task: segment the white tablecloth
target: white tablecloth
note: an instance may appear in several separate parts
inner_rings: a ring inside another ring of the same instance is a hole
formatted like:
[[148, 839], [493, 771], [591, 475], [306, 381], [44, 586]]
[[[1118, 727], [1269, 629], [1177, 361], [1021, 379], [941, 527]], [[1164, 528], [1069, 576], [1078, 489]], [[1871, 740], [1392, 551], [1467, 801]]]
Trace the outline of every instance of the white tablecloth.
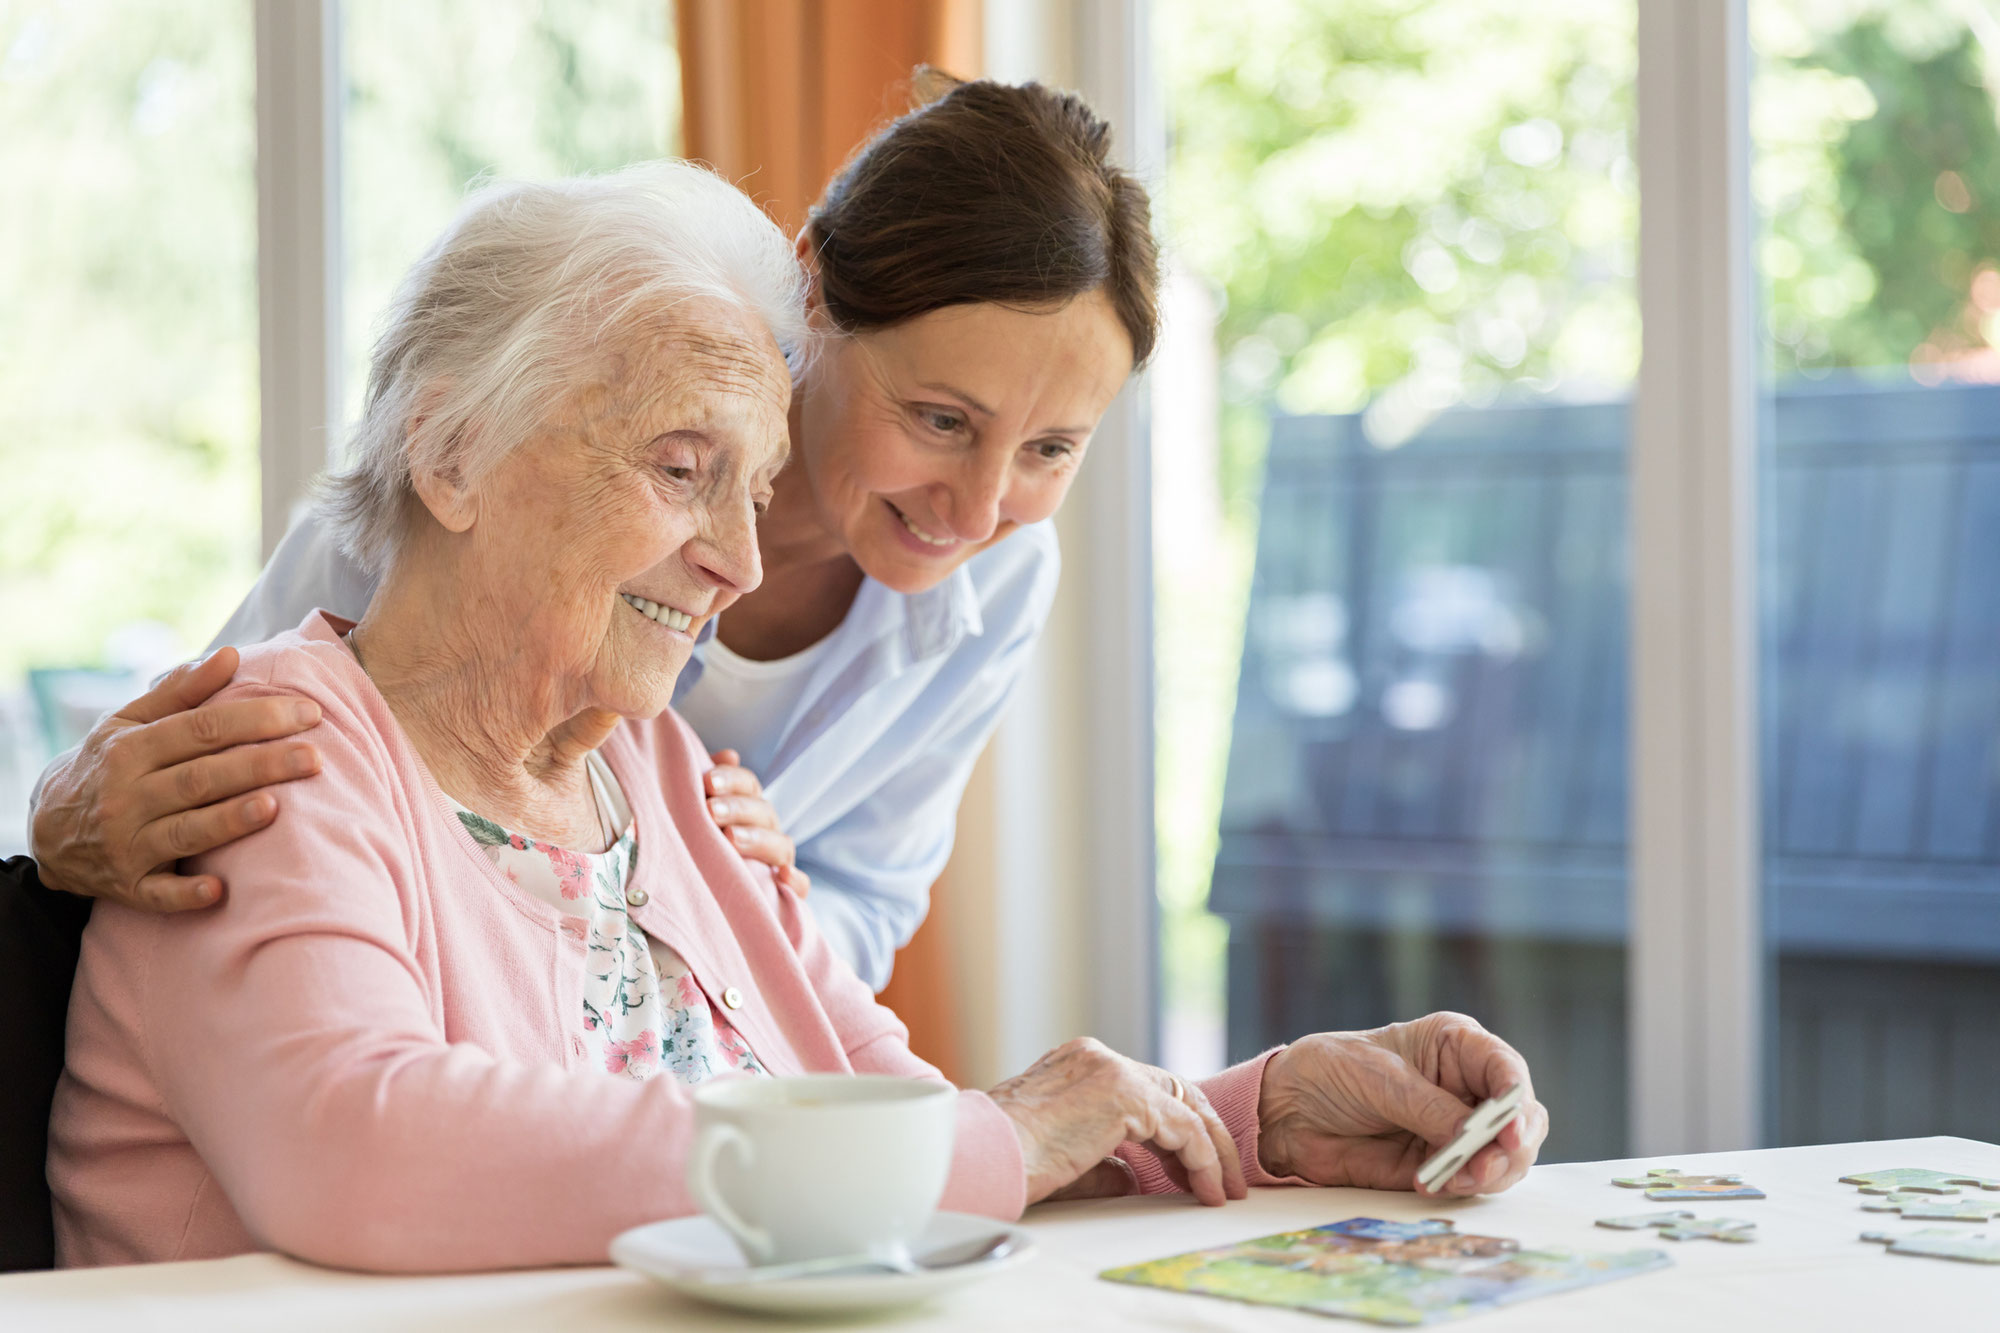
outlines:
[[[1405, 1220], [1450, 1216], [1462, 1232], [1507, 1236], [1523, 1242], [1606, 1249], [1661, 1248], [1676, 1261], [1666, 1270], [1474, 1316], [1465, 1327], [1486, 1330], [1865, 1330], [2000, 1328], [2000, 1267], [1892, 1255], [1858, 1239], [1863, 1230], [1912, 1231], [1928, 1225], [2000, 1236], [2000, 1224], [1912, 1223], [1861, 1208], [1862, 1198], [1840, 1175], [1896, 1167], [1926, 1167], [2000, 1178], [2000, 1147], [1953, 1137], [1539, 1167], [1508, 1195], [1443, 1207], [1408, 1194], [1272, 1188], [1218, 1210], [1178, 1198], [1113, 1200], [1035, 1208], [1026, 1219], [1041, 1248], [1032, 1262], [920, 1309], [879, 1321], [897, 1329], [1026, 1329], [1333, 1330], [1371, 1326], [1099, 1281], [1103, 1268], [1355, 1216]], [[0, 1277], [0, 1330], [242, 1330], [260, 1333], [349, 1330], [605, 1333], [614, 1330], [782, 1329], [785, 1324], [700, 1306], [616, 1269], [547, 1270], [475, 1276], [386, 1278], [337, 1273], [263, 1254], [213, 1261]], [[1739, 1172], [1768, 1193], [1766, 1200], [1658, 1205], [1609, 1181], [1651, 1166]], [[1750, 1245], [1667, 1241], [1594, 1227], [1597, 1218], [1681, 1207], [1757, 1221], [1759, 1239]]]

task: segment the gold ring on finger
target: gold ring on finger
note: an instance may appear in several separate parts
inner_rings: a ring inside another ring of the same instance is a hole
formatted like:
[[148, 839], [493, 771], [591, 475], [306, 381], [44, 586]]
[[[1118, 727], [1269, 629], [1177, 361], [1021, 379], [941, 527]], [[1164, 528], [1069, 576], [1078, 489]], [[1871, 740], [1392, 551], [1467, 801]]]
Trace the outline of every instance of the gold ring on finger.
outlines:
[[1172, 1087], [1172, 1094], [1175, 1100], [1186, 1103], [1185, 1086], [1178, 1076], [1169, 1074]]

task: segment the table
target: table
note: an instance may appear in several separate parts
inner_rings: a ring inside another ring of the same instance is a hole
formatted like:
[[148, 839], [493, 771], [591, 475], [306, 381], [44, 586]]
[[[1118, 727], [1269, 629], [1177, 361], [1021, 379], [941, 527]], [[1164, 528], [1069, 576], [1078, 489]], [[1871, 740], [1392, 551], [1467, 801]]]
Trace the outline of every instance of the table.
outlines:
[[[925, 1308], [883, 1318], [880, 1324], [902, 1330], [1159, 1329], [1335, 1333], [1368, 1325], [1098, 1281], [1100, 1269], [1358, 1215], [1404, 1220], [1450, 1216], [1461, 1231], [1512, 1236], [1528, 1243], [1611, 1249], [1657, 1246], [1673, 1255], [1674, 1268], [1477, 1316], [1457, 1326], [1493, 1333], [1509, 1330], [1885, 1330], [1921, 1322], [1952, 1328], [2000, 1327], [2000, 1267], [1890, 1255], [1857, 1239], [1863, 1230], [1910, 1231], [1929, 1224], [2000, 1235], [2000, 1224], [1917, 1223], [1861, 1210], [1862, 1195], [1836, 1178], [1844, 1174], [1906, 1165], [2000, 1178], [2000, 1145], [1944, 1137], [1539, 1167], [1507, 1195], [1455, 1204], [1426, 1203], [1411, 1194], [1272, 1188], [1218, 1210], [1162, 1196], [1043, 1206], [1024, 1219], [1041, 1245], [1035, 1260]], [[0, 1277], [0, 1329], [119, 1330], [407, 1330], [411, 1333], [753, 1329], [769, 1333], [794, 1325], [720, 1311], [683, 1300], [646, 1280], [609, 1267], [420, 1278], [372, 1277], [323, 1270], [267, 1253], [222, 1260]], [[1742, 1173], [1771, 1197], [1712, 1205], [1655, 1204], [1609, 1181], [1651, 1166]], [[1650, 1241], [1645, 1234], [1596, 1229], [1595, 1218], [1683, 1206], [1757, 1221], [1760, 1239], [1752, 1244]]]

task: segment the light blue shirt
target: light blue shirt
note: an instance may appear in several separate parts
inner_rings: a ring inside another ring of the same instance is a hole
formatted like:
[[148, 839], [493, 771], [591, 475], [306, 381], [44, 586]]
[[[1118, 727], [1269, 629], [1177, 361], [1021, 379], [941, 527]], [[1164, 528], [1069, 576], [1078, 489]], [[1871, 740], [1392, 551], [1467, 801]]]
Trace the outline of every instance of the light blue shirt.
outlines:
[[[991, 735], [1048, 617], [1059, 577], [1060, 557], [1051, 523], [1029, 525], [969, 560], [934, 589], [906, 596], [865, 578], [852, 606], [817, 655], [803, 693], [777, 738], [768, 771], [757, 774], [814, 887], [807, 900], [832, 946], [878, 991], [888, 981], [895, 951], [910, 939], [928, 911], [929, 891], [950, 856], [959, 802], [974, 763]], [[316, 515], [308, 514], [287, 533], [249, 594], [210, 647], [247, 645], [294, 627], [315, 607], [358, 619], [373, 596], [375, 582], [345, 558]], [[700, 690], [710, 621], [675, 689], [676, 703]]]

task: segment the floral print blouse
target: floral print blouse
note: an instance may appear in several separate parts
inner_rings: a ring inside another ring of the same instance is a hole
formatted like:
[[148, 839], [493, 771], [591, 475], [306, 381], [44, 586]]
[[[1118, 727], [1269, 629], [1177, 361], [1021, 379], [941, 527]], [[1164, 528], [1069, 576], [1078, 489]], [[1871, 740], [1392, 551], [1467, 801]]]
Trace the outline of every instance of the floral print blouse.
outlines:
[[588, 944], [583, 1009], [577, 1020], [589, 1059], [609, 1074], [643, 1080], [665, 1071], [687, 1085], [698, 1083], [723, 1070], [765, 1073], [744, 1039], [710, 1003], [680, 956], [667, 944], [644, 933], [627, 915], [626, 886], [637, 860], [636, 829], [615, 778], [599, 756], [592, 754], [586, 764], [604, 828], [624, 830], [606, 851], [594, 854], [574, 851], [509, 831], [453, 801], [460, 821], [501, 872], [528, 894], [554, 905], [579, 924]]

